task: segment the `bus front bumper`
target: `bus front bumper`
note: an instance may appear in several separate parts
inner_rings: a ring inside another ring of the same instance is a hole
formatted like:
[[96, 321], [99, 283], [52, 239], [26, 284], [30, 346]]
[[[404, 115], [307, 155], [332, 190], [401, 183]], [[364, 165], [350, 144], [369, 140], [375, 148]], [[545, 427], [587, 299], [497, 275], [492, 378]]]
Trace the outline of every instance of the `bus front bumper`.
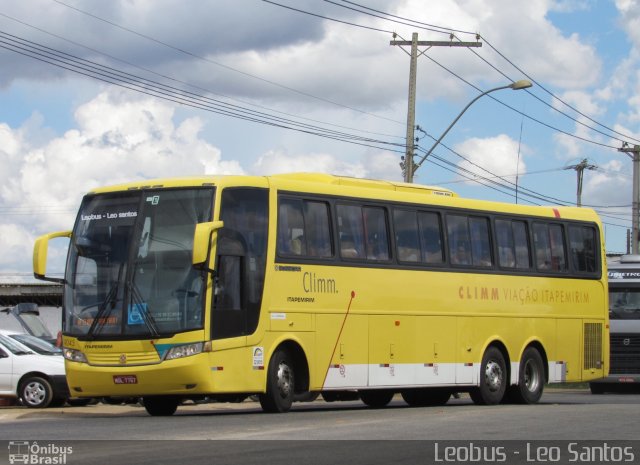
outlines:
[[66, 361], [67, 381], [71, 395], [75, 397], [132, 396], [157, 395], [197, 395], [213, 392], [214, 388], [209, 366], [206, 362], [206, 357], [195, 356], [181, 359], [163, 362], [159, 364], [132, 366], [109, 366], [97, 367], [82, 363]]

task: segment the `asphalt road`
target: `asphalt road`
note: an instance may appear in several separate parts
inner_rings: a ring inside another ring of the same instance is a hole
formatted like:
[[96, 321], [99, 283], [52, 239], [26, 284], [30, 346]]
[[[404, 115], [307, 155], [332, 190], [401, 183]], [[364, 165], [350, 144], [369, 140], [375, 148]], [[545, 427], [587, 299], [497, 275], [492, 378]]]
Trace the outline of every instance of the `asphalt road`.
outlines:
[[[62, 447], [71, 446], [74, 452], [65, 456], [65, 464], [204, 463], [218, 464], [253, 463], [301, 463], [305, 465], [317, 463], [464, 463], [473, 458], [473, 452], [485, 453], [484, 462], [524, 463], [559, 462], [528, 455], [541, 449], [544, 456], [555, 443], [560, 453], [568, 454], [566, 447], [571, 443], [594, 445], [600, 453], [616, 441], [633, 441], [640, 438], [640, 395], [618, 394], [591, 395], [587, 390], [547, 390], [538, 405], [505, 405], [482, 407], [474, 405], [465, 394], [442, 407], [410, 408], [398, 397], [385, 409], [369, 409], [359, 402], [326, 403], [322, 401], [296, 404], [288, 414], [264, 414], [257, 403], [182, 405], [173, 417], [149, 417], [143, 407], [102, 405], [37, 410], [0, 407], [0, 442], [5, 441], [6, 449], [0, 444], [0, 465], [9, 458], [2, 449], [12, 451], [18, 441], [38, 442], [38, 447], [51, 446], [41, 454], [60, 452]], [[640, 462], [640, 442], [620, 443], [620, 449], [615, 450], [623, 460], [633, 453], [634, 463]], [[452, 449], [446, 449], [447, 441], [457, 441]], [[453, 452], [451, 461], [442, 453]]]

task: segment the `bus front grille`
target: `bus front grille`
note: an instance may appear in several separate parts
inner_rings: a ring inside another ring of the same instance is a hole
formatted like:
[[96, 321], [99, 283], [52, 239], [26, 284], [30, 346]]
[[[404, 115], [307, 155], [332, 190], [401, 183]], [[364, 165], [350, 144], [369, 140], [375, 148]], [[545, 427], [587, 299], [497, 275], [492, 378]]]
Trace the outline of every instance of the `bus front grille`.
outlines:
[[611, 359], [610, 374], [640, 374], [640, 333], [615, 333], [610, 335], [610, 355]]
[[89, 364], [96, 366], [125, 366], [140, 365], [155, 364], [160, 362], [158, 354], [155, 350], [150, 352], [139, 352], [117, 353], [110, 353], [106, 354], [102, 353], [96, 354], [87, 354]]

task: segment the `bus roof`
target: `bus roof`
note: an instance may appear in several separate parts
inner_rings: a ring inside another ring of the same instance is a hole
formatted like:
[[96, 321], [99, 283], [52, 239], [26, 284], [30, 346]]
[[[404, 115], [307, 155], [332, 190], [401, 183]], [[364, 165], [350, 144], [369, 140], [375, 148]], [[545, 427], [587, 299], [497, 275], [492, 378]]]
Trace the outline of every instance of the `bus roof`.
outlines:
[[[238, 186], [271, 187], [284, 191], [317, 193], [335, 196], [350, 196], [413, 203], [426, 203], [443, 206], [528, 215], [599, 222], [598, 216], [592, 209], [574, 207], [517, 205], [512, 203], [470, 199], [460, 197], [454, 192], [445, 188], [400, 182], [349, 177], [320, 173], [301, 172], [261, 176], [235, 175], [220, 175], [166, 178], [140, 181], [93, 189], [91, 194], [143, 189], [151, 189], [196, 186], [219, 186], [223, 187]], [[427, 203], [424, 195], [430, 196]]]

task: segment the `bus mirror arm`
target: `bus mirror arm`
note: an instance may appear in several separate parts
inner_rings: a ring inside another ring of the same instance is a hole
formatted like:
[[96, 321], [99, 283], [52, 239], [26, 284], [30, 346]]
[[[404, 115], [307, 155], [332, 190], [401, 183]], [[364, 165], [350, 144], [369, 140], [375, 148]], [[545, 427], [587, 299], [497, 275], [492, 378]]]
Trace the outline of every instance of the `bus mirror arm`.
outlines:
[[56, 232], [43, 235], [36, 239], [33, 252], [33, 268], [34, 276], [36, 279], [58, 283], [65, 284], [65, 279], [47, 277], [46, 272], [47, 260], [49, 241], [54, 238], [65, 237], [70, 238], [72, 234], [72, 231], [63, 231], [61, 232]]
[[205, 269], [210, 272], [214, 272], [208, 266], [210, 256], [213, 233], [224, 226], [223, 221], [214, 221], [212, 222], [200, 223], [196, 225], [194, 235], [192, 259], [192, 265], [197, 268], [201, 269]]

